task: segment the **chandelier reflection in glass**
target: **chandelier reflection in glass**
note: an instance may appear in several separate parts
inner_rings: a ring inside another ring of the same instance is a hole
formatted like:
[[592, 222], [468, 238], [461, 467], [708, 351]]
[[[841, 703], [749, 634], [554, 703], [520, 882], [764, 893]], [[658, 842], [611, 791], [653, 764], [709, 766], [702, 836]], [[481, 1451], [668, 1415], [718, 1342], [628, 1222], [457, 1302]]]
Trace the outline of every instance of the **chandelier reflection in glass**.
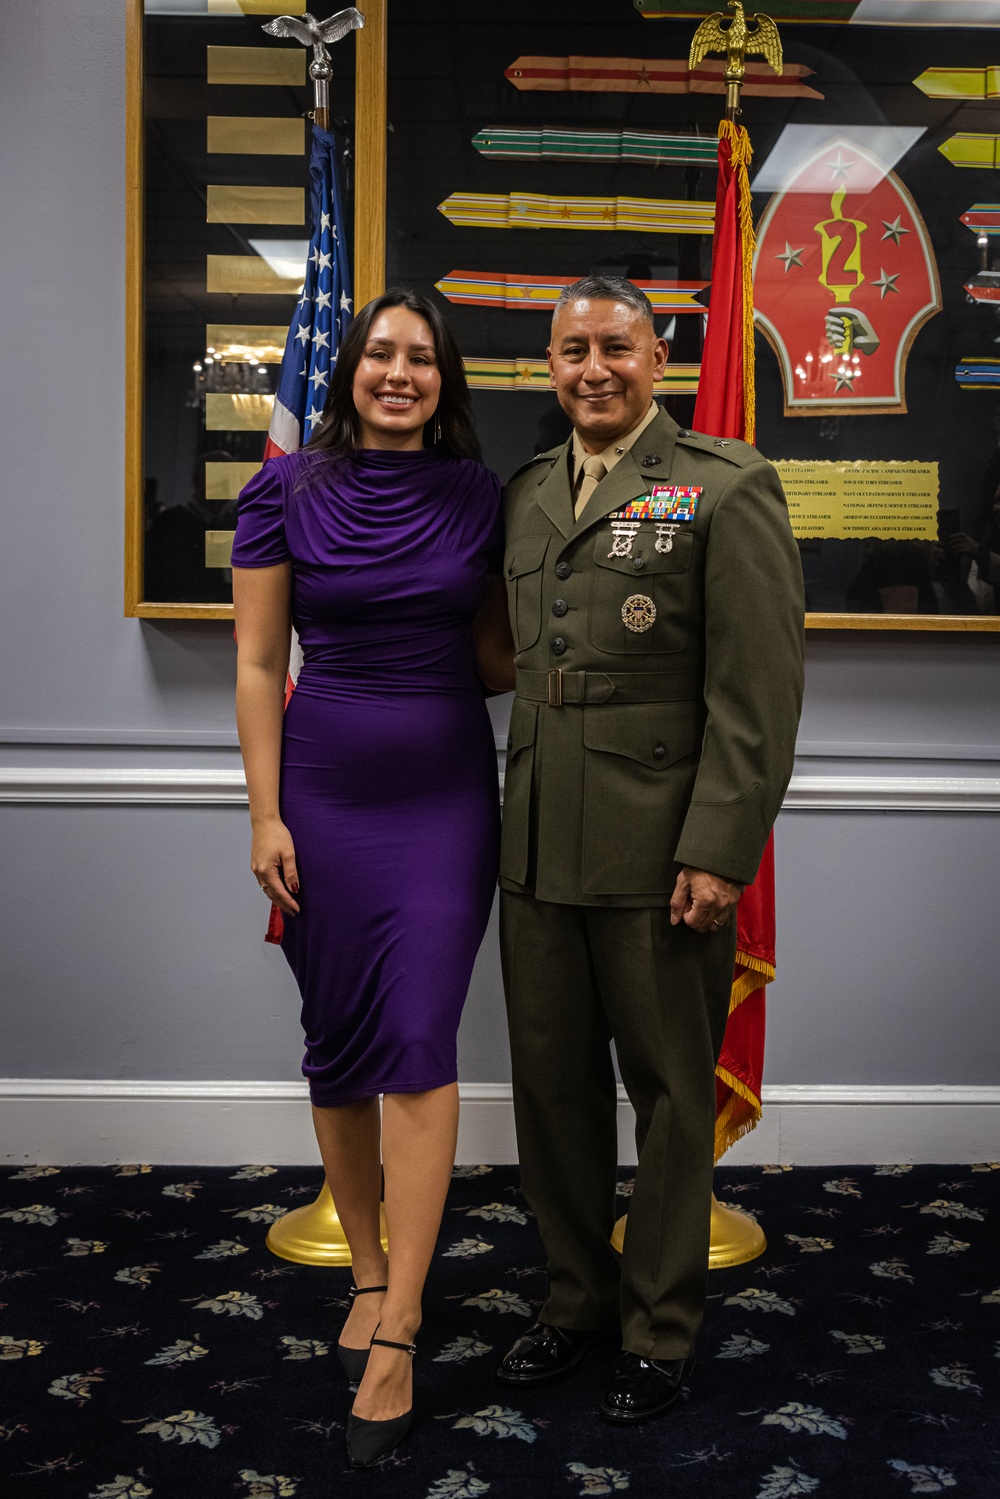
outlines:
[[[193, 384], [185, 403], [187, 408], [205, 410], [205, 399], [208, 394], [255, 395], [270, 395], [272, 391], [267, 365], [250, 352], [232, 351], [219, 352], [214, 346], [207, 346], [204, 356], [192, 364]], [[233, 357], [233, 352], [243, 357]]]

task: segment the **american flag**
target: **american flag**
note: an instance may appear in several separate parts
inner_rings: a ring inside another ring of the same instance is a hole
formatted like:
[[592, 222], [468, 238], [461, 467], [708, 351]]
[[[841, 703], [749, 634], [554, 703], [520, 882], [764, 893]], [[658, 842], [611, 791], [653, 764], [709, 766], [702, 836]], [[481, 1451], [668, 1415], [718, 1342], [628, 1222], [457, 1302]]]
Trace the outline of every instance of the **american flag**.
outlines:
[[337, 148], [333, 134], [313, 126], [310, 165], [312, 230], [303, 292], [289, 328], [264, 456], [264, 460], [299, 449], [320, 419], [339, 345], [353, 314], [350, 277], [337, 172]]

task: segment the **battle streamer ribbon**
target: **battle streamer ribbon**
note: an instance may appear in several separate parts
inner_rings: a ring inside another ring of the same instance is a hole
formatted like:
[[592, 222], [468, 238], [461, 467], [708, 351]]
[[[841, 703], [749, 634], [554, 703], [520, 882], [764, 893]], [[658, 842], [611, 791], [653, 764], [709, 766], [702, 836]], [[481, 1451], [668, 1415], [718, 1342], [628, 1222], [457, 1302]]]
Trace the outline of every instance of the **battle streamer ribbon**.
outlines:
[[[652, 94], [726, 94], [724, 72], [727, 64], [720, 60], [706, 59], [690, 70], [686, 59], [651, 59], [620, 57], [521, 56], [504, 71], [504, 76], [520, 91], [573, 92], [618, 92]], [[814, 71], [801, 64], [785, 64], [782, 75], [777, 77], [766, 63], [747, 62], [743, 93], [750, 96], [824, 98], [822, 94], [801, 82]]]

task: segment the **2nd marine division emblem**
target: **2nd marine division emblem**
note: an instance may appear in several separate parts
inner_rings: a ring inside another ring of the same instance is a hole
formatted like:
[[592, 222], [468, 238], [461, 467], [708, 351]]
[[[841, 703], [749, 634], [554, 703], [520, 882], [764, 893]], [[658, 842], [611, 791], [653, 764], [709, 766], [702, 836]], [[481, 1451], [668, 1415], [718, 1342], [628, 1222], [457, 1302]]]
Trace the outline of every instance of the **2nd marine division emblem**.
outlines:
[[651, 628], [655, 621], [657, 612], [653, 600], [645, 595], [637, 594], [628, 597], [622, 607], [621, 612], [623, 621], [627, 629], [634, 633], [643, 633]]
[[756, 317], [779, 359], [784, 390], [784, 415], [872, 414], [905, 411], [905, 363], [919, 328], [942, 307], [934, 253], [919, 210], [903, 183], [872, 152], [841, 135], [804, 156], [769, 203], [760, 222], [754, 265]]

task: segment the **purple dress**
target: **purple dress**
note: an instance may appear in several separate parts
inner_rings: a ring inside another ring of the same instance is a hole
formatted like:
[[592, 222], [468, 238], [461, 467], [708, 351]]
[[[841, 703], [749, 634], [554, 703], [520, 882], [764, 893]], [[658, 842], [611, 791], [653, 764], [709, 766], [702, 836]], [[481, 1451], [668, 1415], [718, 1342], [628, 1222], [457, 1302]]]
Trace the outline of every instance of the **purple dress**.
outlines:
[[241, 492], [232, 565], [261, 568], [292, 560], [292, 614], [305, 659], [285, 715], [281, 767], [281, 814], [294, 839], [301, 887], [299, 917], [286, 918], [282, 946], [300, 987], [306, 1047], [303, 1068], [314, 1104], [327, 1107], [386, 1093], [432, 1089], [457, 1080], [456, 1035], [471, 973], [490, 912], [498, 864], [499, 808], [496, 756], [491, 724], [475, 669], [471, 623], [484, 597], [487, 573], [500, 571], [500, 488], [497, 476], [476, 462], [443, 457], [431, 450], [407, 452], [364, 450], [338, 461], [302, 452], [269, 461]]

